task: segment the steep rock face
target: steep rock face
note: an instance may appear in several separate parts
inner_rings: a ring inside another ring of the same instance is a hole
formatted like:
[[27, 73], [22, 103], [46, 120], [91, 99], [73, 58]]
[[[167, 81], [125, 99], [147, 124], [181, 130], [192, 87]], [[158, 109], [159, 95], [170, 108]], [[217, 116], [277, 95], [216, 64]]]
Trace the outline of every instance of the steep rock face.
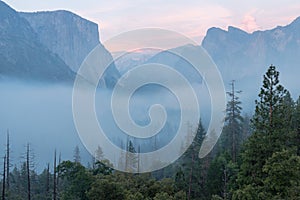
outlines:
[[2, 1], [0, 1], [0, 73], [1, 77], [5, 77], [30, 80], [60, 81], [70, 81], [74, 79], [75, 75], [64, 62], [63, 60], [53, 53], [42, 44], [36, 40], [37, 35], [36, 34], [30, 25], [26, 20], [19, 16], [19, 14]]
[[208, 30], [207, 34], [202, 43], [202, 45], [209, 53], [219, 68], [223, 76], [225, 84], [233, 79], [238, 80], [245, 91], [248, 87], [259, 88], [261, 83], [262, 75], [271, 64], [275, 65], [281, 73], [281, 79], [288, 89], [295, 92], [300, 92], [295, 83], [298, 79], [297, 75], [300, 71], [299, 62], [300, 64], [300, 18], [298, 18], [290, 24], [286, 26], [279, 26], [271, 30], [263, 31], [257, 31], [250, 34], [243, 31], [237, 28], [229, 27], [227, 31], [216, 28], [212, 28]]
[[80, 66], [83, 60], [93, 48], [94, 48], [100, 43], [99, 40], [98, 25], [80, 17], [79, 16], [67, 11], [54, 11], [52, 12], [21, 13], [19, 14], [26, 19], [30, 24], [36, 33], [41, 43], [42, 43], [46, 46], [53, 52], [60, 56], [71, 69], [76, 72]]
[[[22, 13], [19, 14], [28, 21], [37, 34], [39, 41], [64, 60], [67, 65], [75, 72], [77, 72], [82, 63], [89, 53], [98, 45], [103, 49], [103, 54], [98, 56], [104, 59], [112, 60], [111, 55], [99, 41], [98, 25], [97, 24], [82, 18], [76, 14], [66, 11], [52, 11], [50, 12]], [[113, 63], [108, 72], [104, 76], [104, 81], [101, 81], [105, 87], [110, 87], [114, 85], [120, 74]]]

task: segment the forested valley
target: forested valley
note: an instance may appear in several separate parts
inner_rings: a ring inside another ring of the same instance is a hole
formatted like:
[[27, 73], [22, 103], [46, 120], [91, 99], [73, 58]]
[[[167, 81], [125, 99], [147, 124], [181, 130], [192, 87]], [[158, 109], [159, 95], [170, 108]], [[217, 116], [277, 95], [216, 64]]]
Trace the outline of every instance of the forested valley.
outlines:
[[[53, 151], [53, 160], [49, 162], [41, 173], [37, 172], [34, 166], [35, 158], [32, 157], [32, 151], [29, 144], [25, 148], [21, 165], [12, 165], [10, 157], [12, 153], [9, 138], [9, 133], [7, 134], [6, 151], [1, 153], [2, 157], [1, 172], [2, 176], [1, 185], [1, 199], [6, 200], [46, 200], [50, 199], [73, 200], [183, 200], [211, 200], [231, 199], [235, 200], [278, 199], [284, 199], [293, 200], [300, 199], [300, 98], [293, 100], [289, 91], [280, 84], [279, 72], [271, 65], [263, 76], [263, 81], [255, 105], [255, 110], [253, 116], [241, 114], [243, 105], [239, 98], [240, 92], [248, 92], [237, 90], [238, 82], [231, 82], [232, 89], [228, 93], [228, 98], [225, 122], [222, 134], [214, 148], [209, 155], [202, 159], [197, 157], [203, 140], [207, 135], [200, 118], [198, 127], [195, 131], [196, 135], [192, 144], [184, 154], [174, 163], [160, 170], [151, 173], [137, 174], [124, 173], [114, 170], [109, 162], [104, 159], [101, 147], [95, 152], [94, 159], [86, 166], [81, 163], [79, 147], [74, 147], [74, 160], [61, 160], [60, 152]], [[127, 147], [129, 152], [136, 153], [137, 151], [129, 140]], [[133, 163], [138, 157], [128, 157]]]

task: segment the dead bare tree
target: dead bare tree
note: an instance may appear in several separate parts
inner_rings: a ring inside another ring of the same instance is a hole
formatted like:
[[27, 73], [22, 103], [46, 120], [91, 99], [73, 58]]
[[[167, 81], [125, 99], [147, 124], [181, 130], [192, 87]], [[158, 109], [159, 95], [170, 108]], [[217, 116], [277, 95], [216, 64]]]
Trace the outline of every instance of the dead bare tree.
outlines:
[[[56, 184], [57, 190], [56, 188], [57, 193], [57, 197], [59, 200], [59, 183], [60, 179], [59, 181], [60, 177], [60, 170], [58, 170], [57, 173], [57, 179]], [[59, 154], [58, 166], [60, 166], [61, 162], [61, 151]]]
[[56, 175], [57, 171], [56, 173], [56, 166], [57, 168], [56, 163], [56, 151], [55, 149], [54, 156], [54, 167], [53, 182], [53, 200], [56, 200], [57, 198], [56, 188], [57, 189]]
[[31, 200], [31, 186], [30, 171], [30, 145], [28, 144], [27, 143], [26, 159], [26, 164], [27, 180], [27, 194], [28, 200]]
[[6, 188], [5, 187], [6, 183], [5, 179], [6, 181], [6, 154], [4, 157], [4, 161], [3, 174], [3, 178], [2, 193], [2, 200], [5, 200], [5, 194]]
[[49, 162], [47, 165], [47, 169], [46, 182], [46, 188], [47, 196], [49, 194], [50, 186], [50, 168], [49, 164], [50, 166]]
[[7, 137], [6, 152], [6, 188], [8, 192], [10, 188], [10, 149], [9, 134], [9, 130], [7, 130]]

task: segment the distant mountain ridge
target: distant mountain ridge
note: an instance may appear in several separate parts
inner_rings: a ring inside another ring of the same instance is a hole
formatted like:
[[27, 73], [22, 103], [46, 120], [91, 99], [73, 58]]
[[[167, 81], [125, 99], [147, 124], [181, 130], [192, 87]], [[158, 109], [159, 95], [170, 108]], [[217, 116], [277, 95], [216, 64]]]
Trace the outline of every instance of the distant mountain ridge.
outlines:
[[[180, 55], [192, 54], [198, 50], [199, 46], [195, 46], [190, 44], [187, 45], [160, 52], [155, 55], [151, 58], [146, 61], [145, 63], [157, 63], [162, 64], [168, 66], [170, 66], [184, 76], [188, 80], [192, 83], [196, 83], [201, 84], [202, 82], [202, 78], [200, 74], [197, 71], [186, 59], [186, 58], [179, 56]], [[174, 53], [176, 52], [177, 54]]]
[[[0, 78], [5, 76], [19, 78], [54, 81], [59, 80], [73, 80], [80, 65], [84, 59], [95, 46], [100, 45], [105, 53], [104, 57], [111, 59], [111, 55], [99, 41], [98, 25], [68, 11], [53, 11], [29, 13], [19, 13], [0, 0]], [[287, 26], [279, 26], [273, 29], [264, 31], [256, 31], [252, 33], [248, 33], [240, 29], [230, 26], [225, 30], [218, 28], [210, 28], [202, 42], [202, 45], [207, 51], [219, 68], [224, 80], [225, 85], [233, 79], [236, 79], [242, 90], [246, 90], [250, 86], [253, 88], [259, 88], [261, 81], [261, 76], [269, 65], [274, 64], [281, 73], [281, 79], [286, 87], [296, 94], [300, 94], [300, 89], [296, 84], [300, 70], [300, 16]], [[199, 77], [194, 77], [192, 71], [185, 71], [184, 67], [186, 64], [183, 60], [175, 58], [167, 52], [161, 52], [156, 55], [132, 55], [118, 61], [120, 65], [119, 69], [126, 69], [133, 65], [152, 62], [156, 62], [171, 65], [175, 68], [181, 70], [186, 76], [196, 80]], [[120, 74], [113, 63], [104, 78], [105, 85], [108, 87], [115, 84]], [[177, 47], [185, 49], [187, 47]]]
[[298, 86], [299, 80], [298, 75], [300, 72], [300, 16], [288, 25], [284, 26], [278, 26], [274, 29], [263, 31], [256, 31], [252, 33], [248, 33], [235, 27], [228, 27], [228, 31], [217, 28], [210, 28], [202, 42], [202, 46], [207, 50], [221, 71], [225, 83], [234, 79], [239, 81], [243, 89], [250, 87], [258, 87], [261, 83], [262, 75], [271, 64], [275, 65], [281, 73], [280, 78], [283, 84], [296, 95], [300, 95], [300, 90]]
[[[222, 76], [224, 85], [226, 90], [230, 90], [229, 84], [232, 80], [236, 80], [236, 89], [244, 91], [241, 95], [241, 99], [244, 103], [246, 112], [253, 109], [253, 105], [262, 83], [262, 77], [268, 67], [272, 64], [276, 66], [280, 73], [280, 81], [291, 93], [294, 98], [298, 98], [300, 94], [299, 80], [300, 68], [300, 16], [288, 25], [284, 26], [279, 26], [271, 30], [259, 31], [252, 33], [248, 33], [238, 28], [230, 26], [225, 30], [213, 27], [208, 30], [206, 35], [202, 42], [202, 46], [208, 53], [217, 66]], [[172, 54], [170, 50], [157, 53], [141, 64], [156, 63], [167, 65], [174, 68], [186, 77], [191, 83], [195, 82], [202, 83], [202, 77], [198, 75], [184, 59]], [[185, 53], [193, 53], [199, 46], [186, 45], [180, 47], [174, 48]]]

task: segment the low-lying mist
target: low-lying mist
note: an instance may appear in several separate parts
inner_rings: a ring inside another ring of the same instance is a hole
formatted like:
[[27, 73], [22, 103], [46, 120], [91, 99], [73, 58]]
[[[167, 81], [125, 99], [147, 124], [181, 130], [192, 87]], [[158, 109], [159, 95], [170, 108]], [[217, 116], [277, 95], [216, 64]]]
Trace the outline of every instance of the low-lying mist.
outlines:
[[[25, 160], [26, 145], [29, 143], [34, 155], [34, 162], [37, 170], [41, 170], [45, 167], [47, 163], [53, 163], [54, 150], [61, 152], [62, 160], [73, 160], [74, 149], [77, 144], [81, 152], [81, 159], [83, 164], [92, 163], [92, 158], [80, 140], [73, 121], [72, 104], [72, 94], [73, 86], [70, 84], [55, 84], [29, 83], [18, 81], [11, 81], [7, 80], [0, 83], [0, 91], [1, 95], [0, 106], [0, 152], [5, 153], [6, 135], [8, 129], [10, 134], [11, 160], [13, 165], [18, 165]], [[138, 125], [143, 126], [147, 125], [150, 121], [149, 114], [149, 108], [154, 104], [160, 104], [167, 110], [167, 116], [166, 127], [158, 137], [161, 143], [156, 145], [161, 147], [167, 144], [175, 136], [170, 133], [175, 131], [178, 125], [176, 123], [180, 118], [180, 114], [179, 105], [174, 94], [165, 89], [154, 88], [153, 92], [148, 86], [137, 90], [130, 100], [129, 105], [129, 109], [131, 117]], [[98, 120], [109, 133], [108, 137], [118, 146], [121, 139], [125, 145], [126, 136], [121, 132], [116, 131], [114, 120], [110, 111], [110, 90], [101, 88], [97, 90], [95, 107], [97, 111]], [[203, 125], [207, 128], [210, 118], [211, 105], [208, 92], [205, 84], [195, 84], [193, 86], [199, 101], [201, 118]], [[133, 140], [138, 144], [143, 144], [145, 152], [152, 150], [147, 144], [147, 140]]]
[[72, 86], [53, 84], [55, 85], [35, 83], [28, 83], [12, 81], [0, 82], [0, 91], [1, 95], [0, 106], [0, 124], [1, 152], [4, 154], [6, 139], [6, 133], [8, 128], [10, 133], [11, 155], [12, 164], [18, 164], [23, 161], [22, 156], [25, 155], [27, 142], [29, 143], [35, 158], [34, 161], [38, 170], [45, 167], [47, 162], [52, 163], [54, 151], [61, 152], [62, 159], [72, 159], [73, 151], [77, 144], [81, 150], [83, 163], [89, 161], [90, 157], [85, 156], [87, 155], [82, 146], [73, 123], [72, 116]]

